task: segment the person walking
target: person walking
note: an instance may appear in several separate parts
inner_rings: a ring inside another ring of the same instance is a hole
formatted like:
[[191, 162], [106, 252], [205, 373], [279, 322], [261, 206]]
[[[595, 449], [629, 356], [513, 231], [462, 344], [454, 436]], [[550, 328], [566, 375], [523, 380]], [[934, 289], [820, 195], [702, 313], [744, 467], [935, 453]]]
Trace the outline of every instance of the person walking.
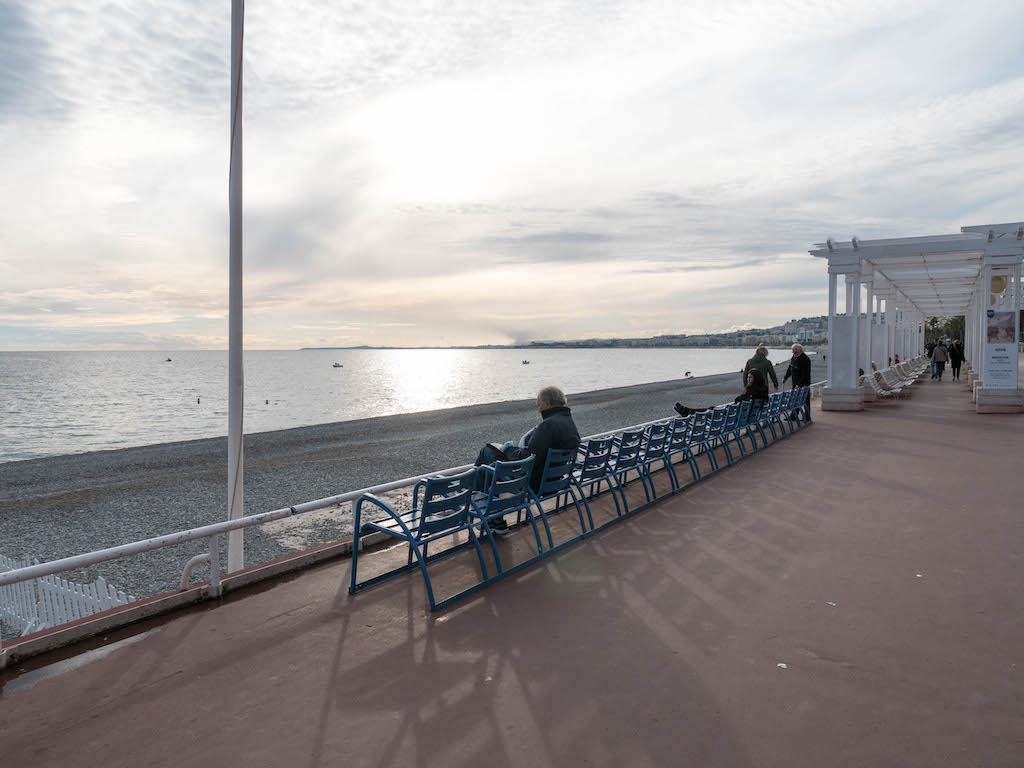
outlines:
[[960, 369], [965, 359], [965, 355], [962, 343], [960, 340], [954, 342], [949, 350], [949, 359], [953, 380], [960, 380]]
[[926, 345], [925, 349], [930, 362], [931, 378], [933, 379], [937, 378], [936, 373], [936, 366], [933, 357], [934, 350], [937, 345], [934, 340], [930, 340]]
[[945, 366], [949, 358], [948, 350], [944, 343], [940, 340], [932, 352], [932, 361], [935, 368], [935, 374], [933, 377], [941, 381]]
[[770, 379], [776, 391], [779, 387], [777, 376], [773, 365], [767, 356], [768, 349], [762, 345], [757, 347], [754, 356], [747, 361], [743, 370], [743, 382], [745, 387], [747, 382], [747, 374], [752, 370], [757, 370], [761, 374], [762, 380], [766, 383]]

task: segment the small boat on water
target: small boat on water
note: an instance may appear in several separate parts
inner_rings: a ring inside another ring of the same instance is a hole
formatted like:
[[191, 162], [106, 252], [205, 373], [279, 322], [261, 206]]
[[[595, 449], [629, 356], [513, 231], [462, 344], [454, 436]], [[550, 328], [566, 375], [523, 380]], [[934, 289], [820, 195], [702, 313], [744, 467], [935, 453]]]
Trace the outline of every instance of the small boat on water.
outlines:
[[171, 362], [172, 360], [172, 359], [168, 357], [169, 358], [166, 358], [165, 362]]
[[344, 366], [336, 361], [333, 365], [334, 368], [341, 368]]
[[522, 362], [523, 365], [527, 365], [531, 363], [529, 362], [531, 361], [523, 359]]

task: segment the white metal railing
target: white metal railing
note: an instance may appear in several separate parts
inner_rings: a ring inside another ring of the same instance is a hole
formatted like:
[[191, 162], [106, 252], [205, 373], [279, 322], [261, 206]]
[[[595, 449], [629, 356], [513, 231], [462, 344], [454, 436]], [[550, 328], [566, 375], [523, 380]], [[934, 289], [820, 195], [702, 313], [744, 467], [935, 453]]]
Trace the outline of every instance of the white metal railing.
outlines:
[[[35, 595], [34, 582], [26, 581], [0, 587], [0, 621], [24, 636], [38, 621], [38, 602]], [[15, 570], [38, 562], [26, 557], [20, 561], [0, 555], [0, 571]]]
[[[199, 562], [209, 562], [211, 573], [209, 593], [212, 597], [221, 594], [221, 573], [219, 549], [220, 537], [230, 532], [279, 520], [355, 500], [367, 493], [379, 494], [411, 486], [425, 478], [457, 474], [472, 468], [473, 463], [431, 472], [276, 510], [212, 524], [43, 563], [34, 563], [0, 573], [0, 589], [61, 572], [80, 568], [202, 539], [210, 539], [208, 552], [191, 558], [186, 565], [182, 581], [182, 589], [187, 588], [187, 579], [192, 567]], [[585, 441], [670, 420], [675, 416], [660, 418], [629, 426], [605, 431], [581, 438]], [[4, 666], [6, 655], [0, 643], [0, 669]]]
[[[80, 584], [53, 574], [43, 576], [0, 587], [0, 620], [23, 635], [89, 616], [114, 607], [135, 602], [135, 597], [115, 588], [101, 577], [89, 584]], [[0, 555], [0, 570], [13, 570], [38, 565], [39, 561], [33, 558], [24, 558], [21, 562]]]

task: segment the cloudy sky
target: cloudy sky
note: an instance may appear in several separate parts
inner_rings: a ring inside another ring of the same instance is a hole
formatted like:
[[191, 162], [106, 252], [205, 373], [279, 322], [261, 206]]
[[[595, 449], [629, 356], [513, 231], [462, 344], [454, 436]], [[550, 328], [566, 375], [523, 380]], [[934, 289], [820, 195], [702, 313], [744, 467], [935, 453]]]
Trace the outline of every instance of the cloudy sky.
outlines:
[[[976, 2], [641, 0], [312, 3], [304, 0], [249, 0], [245, 43], [245, 347], [506, 343], [534, 339], [715, 331], [746, 324], [767, 325], [826, 311], [824, 265], [805, 251], [826, 236], [864, 238], [954, 232], [962, 225], [1020, 220], [1024, 208], [1024, 48], [1017, 34], [1024, 1]], [[227, 207], [230, 2], [0, 0], [0, 349], [225, 348], [227, 334]]]

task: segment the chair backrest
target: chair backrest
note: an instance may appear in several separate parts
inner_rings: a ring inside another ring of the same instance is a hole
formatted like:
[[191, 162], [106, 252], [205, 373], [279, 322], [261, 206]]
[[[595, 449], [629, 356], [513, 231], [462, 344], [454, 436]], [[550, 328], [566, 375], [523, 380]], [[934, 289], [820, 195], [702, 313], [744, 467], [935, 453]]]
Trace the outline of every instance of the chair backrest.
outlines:
[[546, 458], [537, 495], [542, 499], [565, 491], [572, 482], [572, 474], [575, 467], [577, 448], [569, 449], [549, 449]]
[[648, 426], [645, 432], [644, 444], [642, 454], [645, 461], [663, 458], [666, 454], [671, 423], [667, 421]]
[[636, 467], [640, 456], [644, 435], [644, 430], [626, 430], [617, 438], [618, 449], [615, 456], [615, 470], [621, 470]]
[[668, 442], [668, 452], [673, 453], [683, 450], [690, 440], [694, 421], [693, 415], [683, 418], [672, 419]]
[[780, 412], [789, 410], [793, 407], [795, 390], [789, 390], [781, 393], [779, 409]]
[[739, 404], [735, 403], [728, 404], [725, 409], [725, 415], [723, 429], [727, 433], [732, 431], [737, 428], [739, 413]]
[[484, 512], [488, 516], [520, 507], [526, 502], [530, 490], [529, 483], [535, 456], [531, 455], [521, 460], [504, 462], [499, 460], [492, 465], [493, 471], [487, 491], [487, 496]]
[[577, 473], [577, 479], [581, 482], [591, 481], [603, 477], [607, 474], [609, 463], [612, 457], [614, 442], [613, 437], [607, 436], [590, 440], [582, 451], [582, 456], [578, 458], [575, 469]]
[[734, 428], [738, 429], [745, 426], [750, 422], [755, 401], [749, 400], [743, 400], [739, 405], [738, 411]]
[[422, 489], [422, 503], [418, 510], [418, 523], [416, 535], [420, 538], [443, 530], [456, 529], [464, 525], [468, 518], [470, 503], [478, 469], [475, 467], [465, 472], [454, 476], [428, 478], [422, 482], [417, 490]]
[[708, 438], [708, 424], [710, 416], [708, 411], [703, 411], [691, 415], [691, 423], [689, 433], [689, 442], [694, 443], [700, 443], [705, 442]]
[[726, 408], [717, 407], [711, 411], [707, 431], [708, 437], [719, 437], [723, 432], [726, 416]]

